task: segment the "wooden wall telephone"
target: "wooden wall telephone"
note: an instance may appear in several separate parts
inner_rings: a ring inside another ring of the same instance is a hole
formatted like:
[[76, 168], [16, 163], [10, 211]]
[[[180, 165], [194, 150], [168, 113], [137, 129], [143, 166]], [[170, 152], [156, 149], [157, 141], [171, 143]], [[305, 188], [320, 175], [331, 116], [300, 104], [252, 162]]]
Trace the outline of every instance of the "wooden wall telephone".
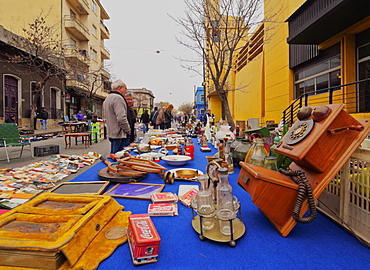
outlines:
[[[282, 139], [275, 151], [290, 158], [293, 162], [290, 166], [291, 171], [303, 171], [308, 182], [312, 188], [313, 199], [317, 199], [322, 192], [349, 158], [370, 132], [370, 119], [355, 119], [343, 110], [344, 104], [331, 104], [333, 105], [306, 107], [297, 114], [298, 119]], [[292, 217], [292, 213], [295, 206], [298, 194], [298, 185], [289, 177], [283, 174], [240, 161], [241, 169], [238, 179], [238, 184], [252, 196], [252, 202], [257, 205], [282, 236], [287, 236], [297, 223]], [[301, 217], [308, 209], [308, 202], [307, 197], [303, 202], [300, 214]]]

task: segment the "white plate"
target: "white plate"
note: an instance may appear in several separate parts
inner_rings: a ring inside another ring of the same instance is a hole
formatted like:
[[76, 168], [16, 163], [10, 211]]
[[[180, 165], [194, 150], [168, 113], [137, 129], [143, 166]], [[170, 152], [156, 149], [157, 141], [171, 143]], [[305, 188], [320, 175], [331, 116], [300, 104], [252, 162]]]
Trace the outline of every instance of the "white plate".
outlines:
[[191, 161], [191, 157], [183, 155], [169, 155], [171, 156], [166, 156], [162, 157], [162, 161], [163, 159], [168, 165], [175, 166], [185, 165], [190, 159]]

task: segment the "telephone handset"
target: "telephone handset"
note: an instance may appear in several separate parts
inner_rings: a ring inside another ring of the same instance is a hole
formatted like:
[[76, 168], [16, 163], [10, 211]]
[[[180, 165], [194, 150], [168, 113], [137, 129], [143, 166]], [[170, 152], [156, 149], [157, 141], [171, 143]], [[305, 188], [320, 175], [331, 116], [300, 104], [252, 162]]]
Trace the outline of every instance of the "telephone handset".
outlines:
[[288, 132], [285, 140], [286, 144], [290, 145], [294, 145], [304, 140], [311, 132], [314, 127], [315, 122], [319, 122], [323, 120], [330, 114], [331, 110], [328, 106], [324, 105], [313, 107], [304, 107], [300, 108], [296, 115], [298, 119], [292, 127]]

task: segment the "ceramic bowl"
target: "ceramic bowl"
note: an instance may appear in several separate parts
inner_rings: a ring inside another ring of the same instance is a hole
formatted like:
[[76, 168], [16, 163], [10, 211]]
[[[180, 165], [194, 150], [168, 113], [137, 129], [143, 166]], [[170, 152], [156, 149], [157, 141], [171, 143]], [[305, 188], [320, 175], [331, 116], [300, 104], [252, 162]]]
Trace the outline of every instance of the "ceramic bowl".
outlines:
[[162, 161], [163, 159], [168, 165], [175, 166], [185, 165], [190, 159], [191, 161], [191, 157], [183, 155], [169, 155], [171, 156], [166, 156], [162, 157]]

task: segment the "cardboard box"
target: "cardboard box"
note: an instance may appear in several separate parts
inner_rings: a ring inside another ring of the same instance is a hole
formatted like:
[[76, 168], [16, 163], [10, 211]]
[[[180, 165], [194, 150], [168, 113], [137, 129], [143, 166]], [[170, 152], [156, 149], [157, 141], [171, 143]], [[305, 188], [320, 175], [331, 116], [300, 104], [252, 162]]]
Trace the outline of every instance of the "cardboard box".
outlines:
[[178, 215], [178, 211], [177, 204], [171, 203], [153, 203], [155, 204], [150, 204], [148, 207], [148, 214], [151, 216], [176, 216]]
[[198, 190], [194, 188], [193, 188], [180, 197], [179, 198], [180, 202], [184, 204], [186, 207], [190, 207], [191, 206], [192, 196], [197, 194], [198, 192]]
[[178, 199], [176, 195], [170, 192], [161, 192], [157, 193], [152, 193], [151, 195], [151, 199], [153, 203], [174, 203], [178, 201]]

